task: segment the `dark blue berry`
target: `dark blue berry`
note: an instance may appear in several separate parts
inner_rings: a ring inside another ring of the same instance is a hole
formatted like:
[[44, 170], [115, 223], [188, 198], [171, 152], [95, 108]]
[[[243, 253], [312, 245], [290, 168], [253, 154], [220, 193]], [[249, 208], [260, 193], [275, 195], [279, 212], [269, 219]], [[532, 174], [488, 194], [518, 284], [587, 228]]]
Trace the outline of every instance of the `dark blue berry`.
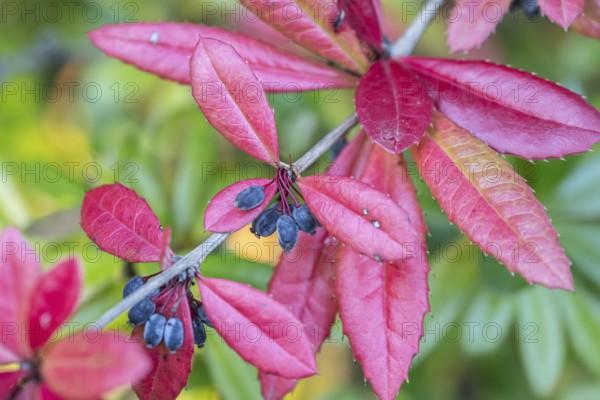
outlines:
[[529, 19], [533, 19], [541, 15], [541, 11], [539, 6], [536, 0], [513, 0], [511, 5], [511, 9], [521, 8], [524, 13]]
[[299, 228], [301, 230], [307, 233], [314, 234], [316, 231], [317, 224], [316, 220], [307, 205], [301, 205], [293, 210], [292, 216]]
[[277, 222], [282, 213], [277, 209], [276, 205], [273, 205], [259, 215], [252, 223], [251, 232], [255, 234], [257, 238], [271, 236], [275, 231], [277, 227]]
[[250, 210], [255, 208], [259, 206], [264, 200], [264, 188], [260, 186], [250, 186], [239, 193], [236, 198], [234, 202], [234, 206], [242, 210]]
[[339, 29], [345, 18], [345, 12], [344, 10], [340, 10], [334, 21], [333, 26], [334, 31], [337, 32], [338, 32]]
[[163, 338], [165, 330], [166, 323], [166, 319], [163, 315], [159, 314], [153, 314], [148, 321], [145, 326], [143, 336], [145, 342], [148, 348], [151, 348], [160, 344]]
[[143, 325], [149, 319], [156, 309], [156, 304], [149, 299], [150, 298], [146, 298], [131, 308], [128, 313], [129, 322], [134, 325]]
[[192, 321], [193, 332], [194, 338], [194, 343], [200, 348], [204, 347], [205, 342], [207, 337], [205, 327], [203, 323], [201, 322], [199, 318], [194, 318]]
[[202, 304], [198, 308], [198, 310], [197, 315], [200, 321], [207, 326], [213, 328], [213, 326]]
[[298, 226], [292, 217], [287, 215], [283, 215], [278, 219], [277, 224], [278, 240], [281, 247], [286, 253], [292, 250], [295, 246], [297, 242], [298, 238], [299, 230]]
[[123, 298], [127, 297], [128, 296], [136, 290], [145, 284], [143, 277], [137, 276], [127, 282], [123, 289]]
[[344, 136], [343, 138], [341, 138], [335, 142], [331, 149], [331, 156], [334, 161], [336, 159], [347, 144], [347, 141]]
[[178, 318], [173, 317], [168, 320], [164, 329], [164, 339], [165, 345], [170, 351], [174, 352], [182, 346], [184, 337], [184, 330], [182, 321]]

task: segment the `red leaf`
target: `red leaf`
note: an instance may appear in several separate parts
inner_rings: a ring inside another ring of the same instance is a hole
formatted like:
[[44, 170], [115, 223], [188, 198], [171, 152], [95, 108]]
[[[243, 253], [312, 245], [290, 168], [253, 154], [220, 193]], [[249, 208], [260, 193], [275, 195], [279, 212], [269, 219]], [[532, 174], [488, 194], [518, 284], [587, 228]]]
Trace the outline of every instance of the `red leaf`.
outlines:
[[285, 0], [274, 2], [263, 0], [240, 0], [240, 2], [261, 19], [303, 47], [327, 59], [356, 72], [363, 72], [369, 63], [362, 53], [359, 42], [351, 29], [343, 26], [338, 32], [334, 32], [333, 26], [338, 14], [337, 2], [332, 2], [328, 0]]
[[448, 33], [448, 43], [452, 52], [469, 50], [479, 46], [494, 32], [497, 25], [508, 11], [512, 0], [457, 0], [448, 19], [449, 20]]
[[218, 28], [179, 23], [137, 23], [133, 24], [107, 25], [88, 33], [94, 45], [110, 56], [117, 58], [136, 67], [164, 78], [186, 84], [191, 84], [189, 62], [193, 54], [200, 35], [230, 43], [250, 65], [263, 84], [266, 92], [289, 92], [311, 90], [328, 87], [355, 87], [356, 78], [339, 70], [279, 48], [267, 42], [239, 33], [230, 32]]
[[[186, 386], [192, 365], [194, 350], [193, 332], [188, 301], [180, 301], [177, 310], [176, 316], [181, 319], [184, 327], [184, 341], [182, 347], [173, 353], [162, 344], [146, 351], [151, 360], [151, 366], [148, 373], [133, 386], [136, 393], [140, 399], [165, 400], [174, 400]], [[166, 310], [163, 314], [167, 319], [175, 315], [171, 311], [178, 297], [167, 299], [167, 303], [158, 303], [157, 307]], [[133, 338], [140, 343], [144, 343], [143, 336], [143, 327], [134, 327]]]
[[362, 126], [369, 137], [388, 151], [396, 154], [400, 153], [410, 146], [418, 142], [431, 122], [431, 116], [432, 102], [420, 81], [403, 67], [394, 61], [379, 61], [373, 64], [360, 81], [356, 94], [356, 109]]
[[201, 38], [190, 62], [193, 95], [210, 124], [231, 142], [249, 154], [258, 159], [276, 166], [279, 160], [277, 134], [273, 112], [267, 100], [261, 84], [247, 63], [243, 60], [232, 46], [215, 39]]
[[423, 331], [422, 325], [424, 316], [429, 310], [428, 297], [427, 274], [429, 270], [425, 250], [420, 254], [420, 258], [411, 258], [408, 262], [382, 265], [347, 248], [342, 254], [338, 267], [337, 280], [337, 289], [340, 305], [340, 315], [345, 333], [348, 337], [356, 359], [361, 363], [365, 376], [371, 383], [374, 391], [380, 399], [394, 399], [402, 382], [406, 379], [412, 359], [417, 352]]
[[159, 260], [161, 270], [165, 270], [173, 264], [172, 259], [174, 254], [170, 247], [171, 239], [171, 235], [172, 231], [170, 227], [163, 230], [163, 238], [161, 250], [160, 261]]
[[81, 210], [82, 227], [92, 241], [102, 250], [129, 262], [151, 262], [160, 261], [163, 233], [158, 219], [146, 201], [138, 196], [136, 192], [118, 183], [101, 186], [86, 193]]
[[307, 204], [317, 219], [328, 231], [331, 235], [353, 247], [357, 251], [376, 259], [391, 261], [409, 258], [413, 255], [412, 251], [416, 242], [417, 233], [411, 222], [407, 213], [393, 200], [381, 192], [351, 178], [319, 175], [303, 178], [297, 181]]
[[28, 322], [29, 304], [33, 289], [37, 283], [41, 273], [39, 261], [39, 256], [29, 245], [18, 230], [14, 228], [8, 228], [0, 233], [0, 324], [3, 328], [3, 338], [1, 344], [13, 353], [24, 358], [32, 355], [27, 342], [21, 339], [21, 327]]
[[358, 39], [366, 43], [381, 53], [383, 41], [381, 29], [382, 25], [382, 13], [380, 0], [363, 0], [359, 1], [353, 0], [340, 0], [340, 6], [345, 12], [345, 19], [356, 33]]
[[451, 119], [501, 153], [512, 154], [529, 159], [556, 157], [587, 151], [591, 145], [600, 140], [600, 112], [588, 104], [578, 95], [553, 83], [521, 71], [483, 61], [463, 61], [427, 58], [407, 57], [400, 60], [424, 80], [433, 94], [437, 108]]
[[104, 394], [114, 389], [139, 379], [147, 372], [150, 367], [149, 359], [138, 345], [127, 343], [124, 337], [97, 331], [93, 341], [86, 335], [78, 334], [74, 337], [60, 341], [46, 352], [44, 362], [41, 368], [41, 373], [45, 383], [52, 392], [61, 397], [68, 398], [81, 398], [90, 399], [99, 398]]
[[34, 291], [35, 295], [31, 297], [29, 320], [29, 342], [32, 348], [36, 350], [44, 346], [53, 333], [59, 328], [74, 311], [79, 298], [83, 282], [80, 265], [74, 260], [67, 260], [56, 265], [39, 279]]
[[529, 283], [538, 283], [548, 287], [572, 290], [573, 284], [569, 267], [570, 263], [558, 241], [556, 233], [541, 203], [536, 199], [528, 185], [513, 169], [511, 165], [483, 143], [436, 111], [434, 118], [434, 127], [413, 150], [413, 157], [426, 183], [451, 221], [456, 223], [474, 243], [506, 265], [510, 271], [519, 272]]
[[[324, 229], [320, 228], [315, 235], [301, 233], [297, 245], [291, 253], [282, 255], [269, 284], [269, 292], [276, 301], [288, 307], [294, 316], [305, 325], [305, 333], [313, 345], [316, 353], [330, 333], [337, 309], [337, 301], [335, 295], [335, 272], [338, 247]], [[261, 383], [263, 396], [266, 400], [279, 399], [292, 390], [297, 383], [296, 379], [288, 379], [273, 375], [260, 372], [259, 377]]]
[[552, 21], [556, 23], [566, 30], [571, 24], [583, 11], [584, 0], [538, 0], [538, 3], [543, 14], [547, 16]]
[[316, 371], [313, 347], [304, 333], [303, 324], [294, 317], [287, 308], [270, 298], [267, 294], [243, 284], [219, 279], [202, 278], [198, 283], [205, 309], [216, 330], [230, 346], [245, 360], [264, 372], [275, 374], [287, 378], [300, 378], [313, 375]]
[[218, 193], [210, 202], [205, 212], [204, 223], [205, 229], [212, 232], [225, 233], [238, 230], [256, 218], [267, 206], [275, 194], [277, 188], [275, 184], [271, 184], [265, 187], [265, 198], [261, 204], [256, 208], [247, 211], [241, 210], [234, 206], [234, 202], [238, 194], [243, 190], [251, 186], [264, 186], [273, 181], [268, 179], [256, 178], [237, 182], [227, 187]]

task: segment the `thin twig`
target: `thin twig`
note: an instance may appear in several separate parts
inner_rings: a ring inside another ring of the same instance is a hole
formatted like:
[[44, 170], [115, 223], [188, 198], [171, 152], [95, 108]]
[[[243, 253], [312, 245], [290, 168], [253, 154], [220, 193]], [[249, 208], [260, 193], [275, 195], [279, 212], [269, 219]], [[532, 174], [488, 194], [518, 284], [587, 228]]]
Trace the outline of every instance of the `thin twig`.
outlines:
[[[166, 270], [153, 278], [141, 287], [107, 311], [96, 321], [96, 325], [103, 328], [127, 310], [144, 299], [157, 289], [190, 268], [199, 266], [211, 252], [212, 252], [229, 237], [230, 233], [225, 234], [214, 234]], [[420, 11], [404, 34], [393, 44], [391, 53], [393, 57], [407, 55], [411, 53], [435, 14], [443, 4], [444, 0], [429, 0], [423, 6]], [[358, 116], [354, 112], [338, 126], [331, 131], [305, 154], [294, 163], [297, 172], [301, 173], [332, 147], [334, 143], [358, 123]]]
[[428, 0], [421, 8], [419, 13], [399, 39], [393, 44], [390, 51], [393, 58], [397, 57], [406, 56], [412, 53], [416, 45], [427, 28], [439, 11], [446, 0]]

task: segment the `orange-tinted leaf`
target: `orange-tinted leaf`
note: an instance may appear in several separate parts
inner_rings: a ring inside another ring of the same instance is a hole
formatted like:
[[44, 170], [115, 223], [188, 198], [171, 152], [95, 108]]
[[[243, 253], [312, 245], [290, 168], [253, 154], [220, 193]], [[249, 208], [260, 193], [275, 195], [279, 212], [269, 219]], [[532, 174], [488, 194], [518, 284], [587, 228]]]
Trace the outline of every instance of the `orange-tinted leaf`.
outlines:
[[45, 383], [51, 391], [62, 397], [68, 398], [96, 399], [114, 389], [138, 380], [150, 369], [150, 363], [142, 348], [138, 344], [128, 343], [126, 338], [110, 333], [95, 332], [98, 336], [93, 340], [81, 334], [60, 341], [46, 352], [45, 359], [41, 369], [41, 373]]
[[202, 278], [198, 283], [204, 306], [208, 316], [215, 329], [226, 342], [233, 349], [246, 361], [257, 367], [261, 371], [289, 378], [300, 378], [313, 375], [316, 371], [313, 346], [304, 332], [303, 324], [284, 306], [274, 300], [265, 293], [240, 283], [217, 279]]
[[240, 0], [240, 2], [261, 19], [303, 47], [323, 57], [351, 70], [362, 73], [366, 68], [368, 61], [362, 53], [360, 45], [352, 29], [344, 26], [338, 32], [334, 32], [334, 24], [339, 11], [337, 3], [327, 0], [285, 0], [274, 2], [263, 0]]
[[40, 278], [34, 290], [35, 295], [32, 295], [29, 318], [29, 343], [34, 350], [41, 348], [53, 334], [66, 320], [74, 311], [81, 292], [83, 280], [80, 266], [75, 260], [71, 259], [58, 264]]
[[528, 282], [541, 284], [548, 287], [572, 290], [573, 284], [570, 268], [570, 263], [558, 241], [556, 233], [541, 203], [536, 199], [528, 185], [513, 169], [511, 165], [490, 148], [441, 114], [436, 112], [434, 116], [434, 127], [413, 150], [413, 157], [423, 178], [451, 221], [456, 223], [475, 244], [505, 264], [510, 271], [520, 273]]
[[146, 201], [138, 196], [136, 192], [118, 183], [101, 186], [86, 193], [82, 206], [81, 215], [82, 227], [92, 241], [102, 250], [129, 262], [154, 262], [160, 260], [163, 237], [163, 233], [158, 219]]

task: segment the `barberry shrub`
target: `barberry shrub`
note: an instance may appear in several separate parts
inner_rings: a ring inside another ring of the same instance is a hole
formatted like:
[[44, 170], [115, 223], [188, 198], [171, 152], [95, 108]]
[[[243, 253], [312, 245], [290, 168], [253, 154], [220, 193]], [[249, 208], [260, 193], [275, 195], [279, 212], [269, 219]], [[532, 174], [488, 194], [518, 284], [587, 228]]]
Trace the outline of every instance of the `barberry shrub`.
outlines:
[[[544, 208], [525, 181], [502, 156], [511, 154], [528, 160], [557, 158], [586, 151], [600, 139], [600, 113], [575, 93], [533, 74], [490, 62], [410, 56], [388, 40], [383, 31], [383, 12], [379, 0], [340, 0], [327, 3], [332, 12], [315, 14], [308, 11], [321, 1], [287, 0], [273, 3], [260, 0], [240, 0], [243, 5], [297, 46], [282, 49], [264, 40], [218, 28], [175, 23], [142, 23], [106, 26], [90, 33], [91, 42], [106, 53], [161, 77], [191, 86], [192, 96], [208, 121], [223, 137], [255, 159], [273, 167], [273, 178], [242, 179], [215, 194], [204, 215], [204, 229], [221, 235], [248, 226], [258, 238], [275, 234], [284, 253], [297, 252], [298, 257], [280, 257], [266, 293], [242, 284], [203, 276], [202, 265], [192, 265], [166, 282], [160, 273], [133, 278], [122, 291], [126, 299], [157, 279], [162, 283], [128, 310], [133, 335], [144, 347], [153, 367], [133, 387], [140, 399], [174, 399], [186, 387], [195, 347], [204, 348], [207, 335], [214, 329], [239, 356], [257, 368], [264, 398], [277, 400], [294, 389], [298, 379], [316, 374], [315, 354], [328, 336], [338, 313], [353, 352], [378, 398], [394, 399], [405, 379], [423, 333], [423, 319], [429, 308], [427, 229], [408, 170], [407, 158], [413, 159], [423, 179], [447, 216], [470, 240], [528, 282], [555, 289], [574, 290], [570, 264]], [[280, 161], [277, 126], [265, 92], [276, 93], [291, 82], [299, 92], [333, 84], [336, 88], [355, 88], [356, 113], [362, 129], [341, 150], [326, 173], [308, 176], [293, 164]], [[117, 182], [88, 191], [81, 210], [82, 227], [99, 248], [128, 262], [156, 262], [164, 273], [176, 265], [179, 258], [170, 247], [171, 229], [163, 229], [146, 201]], [[598, 36], [598, 0], [539, 1], [539, 11], [564, 28], [571, 26], [589, 36]], [[448, 39], [452, 51], [476, 48], [494, 31], [495, 24], [479, 15], [474, 19], [455, 18], [449, 26]], [[514, 85], [536, 88], [535, 101], [514, 97]], [[256, 340], [233, 334], [241, 326], [257, 326], [261, 333]], [[533, 17], [537, 12], [529, 1], [515, 4]], [[493, 182], [485, 175], [490, 164], [500, 173]], [[290, 325], [300, 332], [292, 341], [288, 335]], [[500, 2], [503, 14], [509, 11], [510, 0]], [[453, 5], [455, 14], [467, 2], [458, 1]], [[298, 13], [294, 19], [288, 18], [289, 5]], [[489, 2], [476, 1], [476, 12]], [[238, 87], [250, 89], [239, 96]], [[489, 86], [498, 90], [490, 96]]]

